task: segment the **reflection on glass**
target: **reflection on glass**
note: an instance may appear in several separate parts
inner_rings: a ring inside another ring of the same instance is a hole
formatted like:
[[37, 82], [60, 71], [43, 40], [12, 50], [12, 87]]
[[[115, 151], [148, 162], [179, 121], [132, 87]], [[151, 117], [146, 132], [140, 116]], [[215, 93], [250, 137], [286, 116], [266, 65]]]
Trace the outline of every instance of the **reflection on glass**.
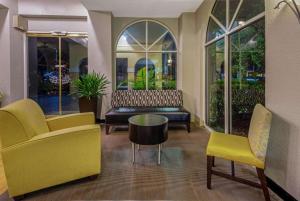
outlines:
[[146, 46], [146, 22], [140, 22], [136, 23], [127, 28], [127, 30], [128, 34], [129, 34], [143, 45], [144, 49]]
[[208, 25], [207, 38], [207, 42], [208, 42], [216, 38], [218, 38], [224, 34], [225, 34], [224, 30], [211, 18], [210, 17]]
[[74, 87], [71, 82], [79, 78], [79, 76], [86, 74], [88, 71], [88, 57], [87, 53], [88, 53], [87, 49], [88, 43], [86, 38], [75, 37], [77, 38], [61, 38], [62, 47], [61, 51], [62, 53], [62, 57], [61, 61], [62, 67], [61, 69], [62, 73], [62, 95], [61, 99], [62, 103], [62, 113], [74, 113], [79, 111], [78, 101], [78, 97], [74, 95], [75, 91]]
[[[87, 67], [88, 63], [87, 54], [87, 38], [61, 38], [61, 49], [59, 49], [59, 37], [28, 37], [28, 75], [29, 73], [28, 87], [29, 97], [35, 100], [41, 107], [46, 114], [52, 114], [71, 113], [79, 111], [77, 97], [72, 96], [74, 89], [71, 83], [72, 81], [82, 75], [87, 73]], [[60, 51], [61, 53], [61, 69], [59, 66]], [[60, 96], [60, 88], [61, 90], [61, 96]], [[61, 73], [61, 80], [60, 77], [60, 71]]]
[[164, 34], [169, 31], [164, 27], [157, 23], [149, 21], [148, 24], [148, 44], [150, 45], [152, 44], [157, 40]]
[[247, 134], [253, 110], [256, 104], [260, 103], [264, 105], [265, 101], [265, 46], [264, 20], [259, 21], [237, 32], [230, 36], [231, 48], [230, 46], [231, 62], [231, 90], [232, 96], [231, 100], [232, 114], [232, 132], [235, 133], [245, 135]]
[[59, 60], [58, 62], [59, 43], [58, 38], [44, 38], [28, 37], [28, 73], [29, 77], [28, 84], [28, 89], [29, 97], [39, 103], [41, 107], [46, 114], [59, 114], [59, 97], [58, 99], [59, 91], [59, 85], [58, 78], [59, 72], [58, 68]]
[[169, 33], [168, 33], [164, 35], [159, 41], [152, 45], [154, 46], [150, 47], [150, 51], [176, 51], [176, 45], [174, 40], [171, 34]]
[[146, 54], [144, 53], [117, 53], [116, 58], [116, 63], [117, 87], [115, 87], [119, 90], [135, 89], [138, 90], [146, 89], [146, 59]]
[[237, 16], [235, 20], [234, 19], [233, 27], [238, 27], [236, 26], [242, 25], [248, 20], [249, 20], [252, 18], [265, 11], [265, 9], [264, 0], [244, 0], [239, 11]]
[[215, 130], [220, 132], [224, 132], [224, 74], [224, 38], [208, 46], [207, 47], [207, 84], [208, 88], [207, 95], [208, 108], [207, 109], [207, 122], [208, 126], [209, 126]]
[[217, 0], [214, 6], [212, 13], [222, 24], [225, 28], [226, 26], [226, 1], [228, 0]]
[[149, 85], [149, 89], [176, 89], [176, 63], [177, 65], [176, 57], [176, 53], [149, 53], [149, 58], [150, 62], [148, 65], [149, 72], [148, 81]]
[[145, 50], [142, 44], [138, 44], [138, 43], [129, 33], [128, 35], [128, 31], [125, 31], [120, 37], [117, 46], [117, 51], [141, 51]]

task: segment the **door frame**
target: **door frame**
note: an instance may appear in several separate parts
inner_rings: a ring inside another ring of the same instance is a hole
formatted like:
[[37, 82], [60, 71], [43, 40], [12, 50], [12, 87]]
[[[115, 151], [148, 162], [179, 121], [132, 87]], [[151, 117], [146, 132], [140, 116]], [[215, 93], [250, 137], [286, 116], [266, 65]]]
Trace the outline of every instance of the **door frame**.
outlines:
[[56, 32], [58, 31], [52, 32], [45, 32], [27, 31], [25, 35], [26, 39], [24, 60], [26, 68], [25, 69], [24, 89], [26, 98], [29, 98], [29, 90], [28, 86], [29, 76], [28, 78], [29, 72], [28, 74], [29, 68], [29, 62], [28, 58], [29, 54], [28, 49], [28, 38], [30, 37], [43, 38], [41, 37], [48, 38], [58, 38], [59, 54], [58, 64], [59, 68], [59, 78], [60, 82], [59, 87], [59, 102], [58, 115], [62, 115], [63, 110], [62, 109], [62, 82], [61, 84], [62, 78], [62, 73], [61, 68], [62, 66], [61, 61], [62, 55], [61, 46], [61, 42], [62, 38], [88, 38], [88, 33], [86, 32]]

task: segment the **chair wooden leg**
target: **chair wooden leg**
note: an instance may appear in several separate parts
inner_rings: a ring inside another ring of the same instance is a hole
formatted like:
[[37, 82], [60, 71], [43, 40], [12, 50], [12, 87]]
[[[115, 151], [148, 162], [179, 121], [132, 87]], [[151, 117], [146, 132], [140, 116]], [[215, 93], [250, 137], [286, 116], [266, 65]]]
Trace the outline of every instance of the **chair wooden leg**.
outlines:
[[232, 177], [235, 177], [235, 166], [234, 161], [231, 161], [231, 173]]
[[96, 175], [92, 175], [88, 177], [90, 180], [96, 180], [98, 178], [99, 174], [94, 174]]
[[13, 200], [16, 201], [20, 201], [25, 199], [25, 195], [21, 195], [13, 197]]
[[212, 167], [215, 167], [215, 157], [213, 155], [212, 163]]
[[215, 158], [211, 156], [207, 156], [207, 188], [210, 189], [211, 189], [211, 180], [212, 172], [213, 158]]
[[264, 194], [265, 200], [266, 201], [270, 201], [270, 197], [267, 185], [266, 176], [265, 178], [264, 170], [259, 168], [256, 168], [259, 180], [260, 180], [261, 186], [262, 189]]

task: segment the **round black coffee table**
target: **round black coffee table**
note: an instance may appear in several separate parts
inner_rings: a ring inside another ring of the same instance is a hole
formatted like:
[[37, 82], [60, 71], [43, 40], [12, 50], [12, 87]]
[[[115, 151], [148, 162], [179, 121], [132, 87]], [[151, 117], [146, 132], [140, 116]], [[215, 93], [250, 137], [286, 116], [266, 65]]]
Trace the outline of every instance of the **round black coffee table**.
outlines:
[[132, 156], [133, 164], [135, 161], [135, 145], [158, 145], [158, 164], [160, 164], [161, 145], [168, 139], [168, 120], [165, 116], [149, 114], [145, 114], [141, 115], [137, 115], [130, 118], [129, 119], [129, 138], [132, 143], [132, 150], [133, 154]]

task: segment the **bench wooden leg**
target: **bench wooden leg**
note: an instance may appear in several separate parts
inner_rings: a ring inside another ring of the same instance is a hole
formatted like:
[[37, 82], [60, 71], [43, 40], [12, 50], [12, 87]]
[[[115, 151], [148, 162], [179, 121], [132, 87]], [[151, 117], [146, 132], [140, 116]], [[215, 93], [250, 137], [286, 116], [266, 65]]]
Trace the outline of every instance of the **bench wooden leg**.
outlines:
[[190, 126], [191, 128], [190, 123], [189, 121], [187, 124], [186, 122], [186, 125], [188, 133], [190, 133], [191, 129]]
[[106, 135], [110, 134], [109, 133], [110, 127], [107, 123], [105, 126], [106, 130]]
[[264, 194], [265, 200], [266, 201], [270, 201], [270, 197], [267, 185], [266, 176], [265, 178], [264, 170], [259, 168], [256, 168], [259, 180], [260, 180], [261, 186], [262, 189]]

